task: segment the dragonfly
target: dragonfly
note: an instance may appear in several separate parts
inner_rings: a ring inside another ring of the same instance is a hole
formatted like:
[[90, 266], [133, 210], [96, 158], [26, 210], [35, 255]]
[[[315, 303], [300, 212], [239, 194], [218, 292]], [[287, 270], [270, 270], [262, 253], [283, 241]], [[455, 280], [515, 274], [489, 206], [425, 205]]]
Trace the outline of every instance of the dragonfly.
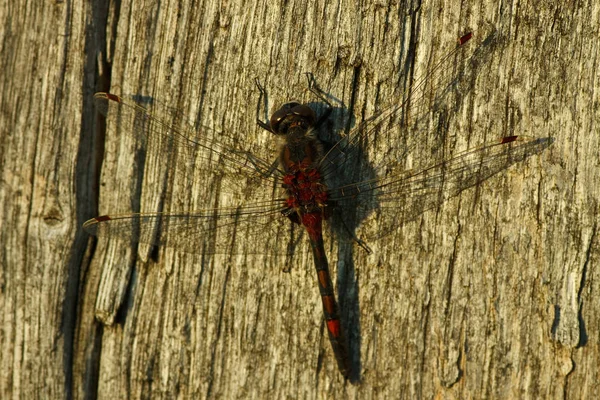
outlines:
[[[472, 32], [460, 37], [456, 47], [432, 65], [427, 73], [413, 82], [400, 99], [359, 124], [331, 145], [320, 139], [319, 133], [330, 118], [333, 106], [317, 87], [314, 77], [308, 74], [309, 89], [327, 106], [320, 116], [308, 103], [289, 102], [277, 109], [265, 123], [257, 116], [257, 126], [284, 140], [277, 161], [273, 163], [239, 147], [232, 136], [183, 121], [178, 113], [172, 113], [169, 118], [157, 116], [134, 101], [108, 93], [96, 93], [94, 97], [97, 110], [107, 116], [115, 116], [123, 133], [133, 137], [156, 158], [165, 160], [169, 172], [189, 179], [189, 171], [201, 165], [210, 172], [222, 190], [233, 192], [243, 187], [260, 187], [257, 201], [248, 201], [254, 196], [244, 192], [230, 206], [216, 203], [214, 207], [182, 212], [157, 212], [104, 215], [93, 218], [84, 223], [84, 230], [99, 237], [120, 238], [133, 242], [170, 246], [179, 250], [213, 254], [230, 251], [235, 241], [212, 239], [219, 233], [226, 238], [244, 235], [266, 238], [270, 233], [280, 236], [289, 232], [289, 227], [300, 227], [307, 235], [315, 267], [327, 333], [340, 373], [347, 379], [352, 370], [348, 342], [342, 324], [324, 243], [323, 226], [328, 223], [336, 226], [338, 236], [345, 236], [370, 252], [368, 245], [354, 234], [355, 224], [343, 222], [344, 215], [350, 210], [360, 217], [376, 213], [381, 221], [380, 236], [396, 232], [402, 224], [517, 162], [540, 152], [552, 143], [552, 139], [523, 136], [507, 136], [475, 148], [466, 150], [423, 168], [407, 169], [400, 163], [386, 163], [363, 174], [348, 173], [363, 165], [371, 143], [375, 143], [386, 125], [401, 112], [407, 113], [429, 93], [425, 83], [440, 76], [450, 62], [472, 37]], [[266, 92], [257, 81], [262, 99]], [[221, 179], [234, 182], [225, 185]]]

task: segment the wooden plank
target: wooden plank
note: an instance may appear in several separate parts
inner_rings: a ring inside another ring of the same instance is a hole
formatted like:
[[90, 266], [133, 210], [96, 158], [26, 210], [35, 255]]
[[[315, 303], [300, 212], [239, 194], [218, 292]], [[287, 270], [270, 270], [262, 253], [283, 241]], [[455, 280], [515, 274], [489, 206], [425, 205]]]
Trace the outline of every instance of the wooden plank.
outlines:
[[76, 178], [86, 174], [76, 168], [87, 159], [78, 159], [78, 153], [90, 143], [81, 137], [84, 105], [93, 89], [86, 80], [85, 67], [89, 60], [84, 51], [89, 41], [86, 30], [91, 11], [87, 4], [54, 2], [36, 3], [17, 2], [0, 5], [1, 30], [0, 123], [0, 201], [2, 205], [0, 245], [2, 325], [0, 359], [0, 398], [63, 398], [70, 392], [72, 384], [70, 366], [76, 317], [79, 270], [87, 240], [78, 226], [84, 217], [77, 201], [89, 202], [89, 196], [77, 199], [77, 195], [84, 193]]
[[[3, 310], [0, 397], [245, 397], [396, 397], [589, 398], [598, 396], [598, 289], [595, 269], [600, 253], [598, 235], [598, 90], [598, 11], [590, 4], [552, 7], [544, 3], [506, 3], [424, 2], [416, 9], [392, 2], [343, 3], [183, 3], [121, 2], [118, 8], [87, 7], [71, 2], [0, 8], [4, 29], [0, 105], [0, 204], [4, 204], [0, 227], [1, 301]], [[312, 259], [305, 247], [291, 260], [273, 254], [286, 235], [237, 237], [243, 251], [204, 257], [167, 248], [134, 247], [117, 240], [88, 240], [81, 228], [84, 219], [107, 213], [196, 209], [248, 198], [246, 181], [230, 190], [221, 182], [205, 164], [165, 178], [165, 157], [142, 152], [137, 142], [110, 119], [106, 127], [93, 116], [92, 91], [105, 90], [135, 99], [167, 119], [176, 108], [184, 119], [201, 124], [200, 132], [224, 135], [237, 146], [271, 161], [278, 151], [274, 139], [255, 125], [257, 100], [256, 77], [267, 88], [270, 111], [292, 99], [323, 107], [307, 89], [305, 72], [312, 72], [320, 88], [335, 102], [332, 131], [340, 134], [402, 99], [402, 91], [455, 46], [455, 39], [471, 30], [475, 35], [466, 51], [452, 58], [443, 74], [425, 86], [426, 97], [414, 103], [404, 122], [396, 118], [373, 139], [367, 158], [374, 169], [391, 160], [407, 168], [419, 168], [505, 136], [554, 137], [554, 144], [424, 213], [419, 213], [381, 240], [374, 239], [391, 222], [373, 215], [361, 222], [357, 235], [374, 251], [370, 256], [358, 246], [327, 244], [355, 368], [349, 383], [340, 376], [323, 325]]]

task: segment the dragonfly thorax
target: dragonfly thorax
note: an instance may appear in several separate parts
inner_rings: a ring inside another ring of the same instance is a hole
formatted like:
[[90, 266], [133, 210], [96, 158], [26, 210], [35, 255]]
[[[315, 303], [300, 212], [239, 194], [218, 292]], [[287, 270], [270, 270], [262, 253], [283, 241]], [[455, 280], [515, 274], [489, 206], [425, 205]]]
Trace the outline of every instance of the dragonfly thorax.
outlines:
[[307, 225], [303, 222], [308, 214], [321, 215], [327, 205], [328, 195], [320, 173], [318, 167], [323, 155], [323, 146], [321, 142], [316, 136], [314, 127], [316, 120], [315, 112], [306, 105], [293, 102], [287, 103], [274, 113], [270, 121], [271, 127], [274, 133], [285, 137], [285, 143], [281, 151], [280, 160], [285, 172], [283, 180], [288, 194], [286, 204], [290, 211], [287, 215], [294, 222], [307, 226], [313, 223]]
[[315, 213], [320, 214], [327, 207], [328, 197], [326, 187], [322, 182], [321, 176], [317, 169], [309, 167], [304, 169], [302, 165], [298, 165], [285, 175], [283, 180], [284, 186], [288, 192], [288, 197], [285, 204], [291, 209], [295, 210], [296, 217], [290, 219], [297, 223], [297, 214], [303, 215], [311, 213]]

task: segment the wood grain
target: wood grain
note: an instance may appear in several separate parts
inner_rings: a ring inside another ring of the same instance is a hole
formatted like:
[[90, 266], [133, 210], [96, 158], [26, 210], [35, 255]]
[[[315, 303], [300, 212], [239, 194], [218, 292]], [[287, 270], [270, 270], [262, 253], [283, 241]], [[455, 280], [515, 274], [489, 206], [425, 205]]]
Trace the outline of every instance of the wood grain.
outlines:
[[[597, 268], [600, 252], [598, 233], [600, 170], [598, 47], [600, 10], [593, 2], [553, 5], [543, 2], [496, 2], [426, 1], [416, 5], [393, 1], [343, 2], [124, 2], [112, 4], [69, 2], [7, 3], [0, 6], [0, 205], [0, 304], [2, 308], [0, 398], [118, 397], [247, 398], [598, 398], [599, 313]], [[457, 38], [470, 30], [475, 34], [466, 52], [450, 61], [441, 80], [428, 83], [425, 97], [403, 119], [389, 121], [394, 136], [380, 136], [369, 159], [373, 166], [388, 158], [416, 168], [504, 136], [554, 137], [552, 146], [409, 221], [381, 240], [372, 240], [385, 222], [370, 216], [356, 232], [374, 251], [370, 256], [359, 247], [328, 243], [329, 256], [351, 345], [355, 373], [347, 383], [339, 374], [325, 333], [311, 256], [302, 250], [289, 261], [272, 254], [284, 237], [239, 237], [243, 251], [204, 257], [167, 248], [133, 247], [120, 241], [89, 238], [81, 228], [84, 220], [104, 213], [193, 209], [245, 198], [244, 184], [236, 194], [220, 191], [209, 170], [195, 169], [192, 176], [164, 177], [162, 159], [141, 153], [132, 137], [94, 114], [92, 94], [98, 90], [132, 96], [166, 116], [175, 108], [210, 132], [222, 132], [237, 145], [269, 160], [276, 155], [276, 142], [256, 126], [257, 78], [267, 88], [270, 112], [285, 101], [317, 102], [306, 89], [305, 71], [313, 73], [321, 89], [337, 101], [333, 129], [340, 134], [401, 99], [405, 88], [452, 48]]]

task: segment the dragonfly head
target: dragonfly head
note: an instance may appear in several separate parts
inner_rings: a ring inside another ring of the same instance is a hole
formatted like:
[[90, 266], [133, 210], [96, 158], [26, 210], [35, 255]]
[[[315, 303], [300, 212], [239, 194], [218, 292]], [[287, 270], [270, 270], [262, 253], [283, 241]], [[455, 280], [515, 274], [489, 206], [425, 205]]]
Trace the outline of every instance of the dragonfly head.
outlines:
[[304, 130], [306, 130], [314, 125], [316, 121], [316, 116], [313, 110], [306, 105], [295, 102], [285, 103], [281, 108], [274, 112], [270, 119], [270, 125], [272, 132], [278, 135], [286, 135], [291, 127], [299, 127]]

